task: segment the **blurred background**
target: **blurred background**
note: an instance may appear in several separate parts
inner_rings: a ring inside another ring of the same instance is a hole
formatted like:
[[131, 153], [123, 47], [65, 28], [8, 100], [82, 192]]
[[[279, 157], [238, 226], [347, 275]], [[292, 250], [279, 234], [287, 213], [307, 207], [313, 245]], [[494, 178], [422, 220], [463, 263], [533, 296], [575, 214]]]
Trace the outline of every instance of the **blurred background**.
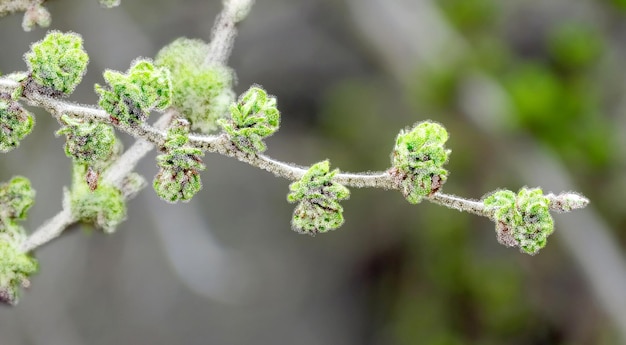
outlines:
[[[111, 237], [82, 225], [71, 228], [65, 236], [36, 251], [42, 268], [16, 308], [0, 307], [0, 344], [297, 344], [301, 345], [332, 344], [626, 344], [626, 271], [623, 254], [626, 243], [626, 116], [624, 65], [626, 58], [626, 1], [620, 0], [301, 0], [259, 0], [241, 26], [230, 61], [238, 76], [237, 94], [258, 83], [277, 96], [282, 115], [281, 131], [268, 140], [269, 156], [304, 166], [327, 158], [343, 171], [381, 171], [389, 167], [389, 155], [398, 130], [428, 118], [444, 125], [450, 133], [450, 175], [443, 191], [476, 199], [497, 188], [543, 187], [545, 192], [580, 191], [592, 201], [587, 209], [555, 217], [556, 230], [545, 249], [533, 257], [498, 244], [491, 221], [427, 203], [409, 205], [398, 192], [353, 189], [350, 201], [344, 202], [346, 222], [342, 229], [312, 238], [291, 231], [289, 222], [294, 205], [286, 203], [289, 182], [234, 160], [213, 154], [205, 156], [204, 189], [188, 204], [168, 205], [147, 188], [129, 203], [128, 218]], [[47, 0], [53, 18], [51, 29], [80, 32], [91, 59], [85, 79], [70, 99], [87, 105], [98, 102], [92, 88], [106, 68], [125, 71], [135, 57], [153, 57], [162, 46], [181, 36], [208, 40], [222, 1], [123, 0], [120, 7], [104, 11], [95, 0]], [[17, 150], [1, 156], [0, 181], [18, 174], [30, 177], [38, 194], [26, 226], [31, 231], [61, 210], [62, 186], [70, 184], [70, 163], [54, 133], [59, 125], [46, 113], [35, 109], [37, 125]], [[0, 19], [0, 70], [3, 74], [25, 69], [22, 57], [31, 43], [42, 38], [47, 30], [21, 31], [21, 14]], [[138, 169], [150, 182], [157, 171], [153, 153], [142, 161]], [[121, 134], [128, 148], [134, 140]]]

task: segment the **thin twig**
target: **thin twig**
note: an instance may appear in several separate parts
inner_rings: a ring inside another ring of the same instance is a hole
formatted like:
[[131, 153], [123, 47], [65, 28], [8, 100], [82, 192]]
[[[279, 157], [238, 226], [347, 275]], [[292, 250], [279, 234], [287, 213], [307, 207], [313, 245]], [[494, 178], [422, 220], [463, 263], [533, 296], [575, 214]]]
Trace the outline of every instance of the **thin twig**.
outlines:
[[232, 49], [237, 32], [236, 24], [246, 16], [255, 0], [229, 0], [225, 2], [223, 11], [216, 18], [212, 32], [212, 37], [209, 46], [209, 52], [205, 58], [204, 65], [208, 66], [213, 64], [226, 65]]
[[62, 232], [69, 226], [77, 221], [74, 217], [71, 210], [69, 191], [64, 190], [63, 203], [63, 207], [61, 211], [48, 220], [27, 238], [21, 246], [22, 252], [29, 252], [42, 245], [61, 235]]

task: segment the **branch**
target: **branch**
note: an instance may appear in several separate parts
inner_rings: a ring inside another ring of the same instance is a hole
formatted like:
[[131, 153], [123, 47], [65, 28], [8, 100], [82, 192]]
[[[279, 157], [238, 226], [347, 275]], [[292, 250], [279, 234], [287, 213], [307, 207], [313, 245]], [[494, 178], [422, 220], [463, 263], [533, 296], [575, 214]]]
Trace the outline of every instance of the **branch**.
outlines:
[[[168, 126], [176, 112], [170, 110], [155, 123], [154, 127], [146, 125], [138, 126], [121, 126], [114, 123], [106, 112], [96, 107], [83, 106], [45, 96], [32, 92], [25, 91], [24, 97], [30, 105], [41, 107], [47, 110], [57, 119], [63, 114], [72, 114], [91, 120], [110, 124], [138, 139], [129, 149], [108, 168], [102, 177], [103, 181], [119, 188], [123, 193], [126, 199], [133, 197], [138, 190], [127, 190], [124, 185], [124, 179], [131, 173], [138, 162], [156, 146], [162, 146], [165, 139], [164, 129]], [[214, 27], [212, 40], [205, 63], [218, 63], [225, 64], [230, 54], [236, 33], [235, 24], [245, 18], [253, 4], [254, 0], [228, 0]], [[47, 221], [30, 235], [21, 246], [22, 251], [29, 252], [47, 243], [61, 235], [66, 228], [77, 221], [72, 212], [68, 192], [64, 191], [63, 209], [56, 215]], [[32, 8], [46, 0], [38, 0], [28, 1], [24, 0], [8, 1], [0, 0], [0, 16], [6, 14], [9, 9], [13, 12]], [[9, 79], [0, 79], [0, 93], [12, 94], [21, 84]], [[211, 142], [217, 139], [213, 137], [200, 137], [195, 138], [204, 145], [209, 147]]]
[[[345, 187], [394, 189], [402, 192], [409, 202], [418, 203], [424, 198], [439, 205], [487, 217], [497, 222], [512, 218], [501, 212], [495, 213], [499, 209], [515, 211], [519, 207], [516, 198], [523, 198], [549, 210], [563, 212], [585, 207], [589, 200], [577, 194], [569, 193], [557, 195], [549, 194], [542, 198], [540, 189], [520, 191], [518, 196], [509, 191], [490, 197], [491, 201], [478, 201], [442, 193], [440, 189], [447, 177], [447, 170], [440, 167], [447, 161], [449, 151], [442, 146], [447, 139], [447, 132], [441, 126], [423, 122], [410, 131], [400, 133], [393, 154], [393, 167], [386, 171], [374, 173], [351, 173], [329, 172], [328, 162], [306, 167], [280, 161], [259, 153], [265, 150], [265, 145], [258, 137], [264, 137], [278, 129], [278, 114], [274, 97], [268, 97], [262, 89], [253, 88], [236, 104], [232, 118], [240, 122], [221, 122], [226, 133], [210, 136], [191, 133], [185, 140], [187, 148], [217, 153], [230, 157], [293, 181], [315, 179], [320, 186], [307, 188], [322, 188], [321, 195], [329, 200], [322, 201], [310, 196], [308, 191], [299, 192], [292, 189], [290, 202], [301, 201], [306, 196], [308, 201], [299, 204], [298, 218], [309, 219], [316, 213], [333, 211], [339, 215], [334, 221], [333, 229], [344, 223], [340, 208], [332, 196], [341, 195], [344, 200], [349, 194]], [[168, 147], [169, 134], [164, 131], [176, 113], [170, 109], [153, 127], [142, 121], [123, 121], [94, 106], [85, 106], [55, 98], [53, 93], [29, 86], [30, 76], [22, 84], [9, 78], [0, 78], [0, 93], [15, 95], [17, 91], [28, 104], [46, 109], [58, 120], [63, 115], [72, 115], [90, 121], [107, 123], [139, 140], [103, 173], [103, 182], [120, 189], [125, 199], [133, 197], [144, 185], [140, 183], [125, 185], [125, 179], [132, 172], [138, 161], [156, 146], [160, 148]], [[217, 20], [208, 54], [204, 62], [223, 64], [228, 58], [236, 30], [235, 24], [247, 13], [253, 1], [247, 0], [229, 0]], [[59, 236], [67, 226], [79, 220], [72, 213], [68, 194], [66, 191], [63, 210], [31, 235], [21, 247], [28, 252]], [[263, 108], [260, 114], [268, 118], [254, 118], [249, 111], [258, 106]], [[422, 145], [428, 139], [430, 151], [414, 152], [414, 147]], [[255, 137], [238, 137], [244, 130], [257, 130]], [[425, 161], [438, 162], [438, 166], [422, 165]], [[552, 218], [548, 220], [552, 230]], [[341, 185], [333, 188], [332, 183]]]
[[211, 40], [209, 46], [209, 51], [203, 65], [214, 65], [212, 64], [226, 65], [229, 56], [232, 49], [237, 32], [236, 24], [246, 17], [252, 6], [255, 0], [227, 0], [224, 5], [224, 9], [217, 17], [213, 28]]

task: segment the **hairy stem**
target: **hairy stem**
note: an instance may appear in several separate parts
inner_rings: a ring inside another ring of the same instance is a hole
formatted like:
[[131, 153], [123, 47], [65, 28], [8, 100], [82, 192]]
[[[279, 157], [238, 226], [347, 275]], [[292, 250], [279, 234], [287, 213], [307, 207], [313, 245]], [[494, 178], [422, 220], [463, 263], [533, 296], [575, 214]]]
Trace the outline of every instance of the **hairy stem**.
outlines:
[[65, 229], [77, 221], [72, 214], [69, 196], [69, 191], [64, 190], [63, 207], [61, 211], [48, 220], [27, 238], [21, 246], [22, 252], [29, 252], [59, 236], [60, 236]]
[[213, 64], [226, 65], [232, 49], [237, 32], [236, 24], [240, 21], [245, 18], [255, 0], [226, 0], [224, 4], [224, 9], [217, 17], [213, 28], [211, 41], [209, 45], [209, 51], [203, 65], [211, 65]]
[[[309, 167], [301, 167], [294, 164], [283, 162], [261, 154], [251, 154], [238, 149], [225, 134], [212, 136], [189, 134], [189, 145], [205, 151], [218, 153], [230, 157], [272, 173], [276, 176], [294, 181], [300, 179], [306, 172]], [[30, 104], [43, 107], [56, 114], [69, 113], [97, 121], [108, 123], [123, 131], [141, 139], [146, 148], [152, 145], [160, 146], [165, 142], [166, 136], [165, 132], [160, 128], [145, 125], [132, 127], [112, 122], [109, 115], [102, 110], [91, 107], [78, 105], [55, 99], [50, 99], [40, 95], [25, 94], [25, 97]], [[339, 173], [333, 177], [333, 181], [349, 186], [359, 188], [370, 188], [397, 189], [387, 171], [374, 173]], [[450, 208], [483, 216], [488, 216], [484, 211], [482, 202], [463, 198], [438, 192], [426, 198], [432, 202]], [[580, 199], [578, 207], [583, 207], [589, 202], [584, 197], [571, 193], [556, 196], [551, 194], [547, 196], [557, 204], [561, 198], [568, 196]], [[17, 83], [0, 79], [0, 91], [11, 92], [10, 86], [17, 87]], [[119, 176], [113, 180], [119, 182]]]

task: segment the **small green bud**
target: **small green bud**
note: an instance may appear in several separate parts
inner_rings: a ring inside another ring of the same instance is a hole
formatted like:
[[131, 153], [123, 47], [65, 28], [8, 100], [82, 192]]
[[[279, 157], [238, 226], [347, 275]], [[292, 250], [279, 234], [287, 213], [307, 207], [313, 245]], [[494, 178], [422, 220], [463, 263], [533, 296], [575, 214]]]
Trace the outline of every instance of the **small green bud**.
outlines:
[[23, 220], [26, 218], [28, 209], [34, 204], [35, 192], [31, 187], [30, 181], [24, 177], [18, 176], [12, 178], [9, 182], [0, 184], [0, 218], [3, 220]]
[[483, 199], [485, 210], [495, 222], [498, 241], [502, 244], [509, 247], [516, 246], [523, 252], [533, 255], [546, 245], [548, 236], [553, 232], [554, 228], [553, 220], [549, 212], [550, 208], [550, 199], [545, 196], [540, 188], [529, 189], [523, 187], [516, 196], [513, 191], [503, 190], [494, 192]]
[[104, 77], [110, 88], [105, 88], [95, 84], [95, 90], [100, 96], [99, 105], [111, 116], [114, 121], [130, 126], [138, 125], [144, 122], [153, 109], [163, 110], [170, 105], [172, 92], [169, 71], [163, 68], [157, 68], [149, 60], [137, 60], [125, 74], [109, 70], [104, 72]]
[[236, 104], [231, 105], [231, 120], [219, 119], [218, 123], [229, 136], [232, 142], [241, 150], [248, 153], [254, 154], [262, 152], [266, 150], [266, 146], [263, 139], [272, 135], [279, 129], [280, 114], [276, 106], [276, 101], [275, 97], [268, 96], [264, 89], [258, 87], [252, 87], [242, 95]]
[[19, 142], [28, 134], [31, 132], [34, 125], [34, 119], [30, 112], [26, 110], [17, 102], [11, 100], [9, 96], [0, 93], [0, 152], [7, 152], [19, 146]]
[[120, 190], [113, 186], [101, 183], [95, 184], [88, 182], [90, 170], [84, 165], [74, 163], [73, 174], [73, 183], [70, 198], [72, 212], [77, 220], [93, 224], [107, 233], [115, 232], [116, 227], [126, 218], [126, 203]]
[[447, 162], [450, 151], [444, 145], [448, 138], [447, 130], [440, 125], [429, 121], [419, 123], [409, 130], [404, 130], [399, 133], [391, 158], [393, 167], [390, 172], [395, 182], [399, 187], [405, 197], [410, 203], [417, 204], [425, 197], [431, 195], [439, 190], [447, 179], [448, 171], [442, 167]]
[[209, 51], [208, 45], [204, 41], [184, 38], [180, 38], [160, 50], [155, 59], [155, 65], [170, 69], [172, 81], [172, 106], [183, 116], [191, 122], [191, 128], [206, 133], [213, 131], [217, 128], [216, 120], [225, 116], [228, 112], [228, 107], [234, 100], [235, 96], [232, 88], [234, 73], [228, 67], [220, 65], [206, 65], [204, 61]]
[[52, 31], [42, 40], [32, 45], [31, 49], [25, 56], [25, 60], [28, 66], [33, 81], [43, 89], [38, 91], [43, 93], [55, 95], [68, 95], [72, 93], [81, 80], [86, 70], [89, 58], [83, 48], [83, 43], [82, 39], [78, 34], [72, 33], [64, 33]]
[[55, 133], [58, 135], [65, 134], [66, 136], [65, 152], [68, 157], [73, 158], [76, 163], [94, 165], [96, 161], [104, 161], [109, 159], [113, 153], [113, 149], [116, 142], [115, 132], [112, 126], [103, 123], [87, 121], [82, 118], [65, 115], [61, 115], [61, 121], [66, 125]]
[[49, 27], [51, 20], [51, 16], [47, 9], [39, 4], [34, 4], [28, 7], [24, 14], [22, 25], [23, 30], [27, 32], [31, 31], [33, 27], [37, 25], [41, 27]]
[[172, 126], [168, 129], [168, 133], [164, 148], [165, 153], [157, 156], [157, 163], [160, 169], [153, 182], [153, 187], [158, 196], [164, 200], [173, 203], [180, 201], [189, 201], [202, 187], [199, 172], [206, 169], [200, 158], [203, 154], [202, 150], [192, 147], [184, 146], [188, 141], [189, 123], [183, 119], [176, 119]]
[[121, 0], [99, 0], [101, 6], [108, 8], [111, 8], [119, 6], [121, 2]]
[[0, 302], [14, 305], [18, 302], [20, 286], [29, 287], [29, 276], [37, 271], [37, 264], [35, 260], [21, 251], [20, 246], [26, 238], [26, 234], [23, 228], [17, 222], [26, 218], [28, 209], [33, 205], [35, 193], [28, 179], [19, 176], [13, 178], [7, 183], [0, 184]]
[[6, 303], [10, 305], [18, 304], [20, 292], [20, 287], [26, 287], [30, 286], [30, 276], [38, 271], [38, 265], [36, 260], [27, 254], [23, 253], [18, 246], [21, 244], [0, 239], [0, 302]]
[[299, 202], [294, 212], [292, 219], [292, 226], [295, 232], [313, 234], [324, 233], [339, 227], [344, 223], [343, 212], [343, 207], [338, 202], [349, 198], [349, 190], [344, 186], [331, 180], [339, 171], [336, 169], [330, 173], [329, 169], [329, 161], [323, 161], [312, 165], [300, 180], [293, 183], [289, 186], [291, 192], [288, 194], [287, 199], [290, 203]]

